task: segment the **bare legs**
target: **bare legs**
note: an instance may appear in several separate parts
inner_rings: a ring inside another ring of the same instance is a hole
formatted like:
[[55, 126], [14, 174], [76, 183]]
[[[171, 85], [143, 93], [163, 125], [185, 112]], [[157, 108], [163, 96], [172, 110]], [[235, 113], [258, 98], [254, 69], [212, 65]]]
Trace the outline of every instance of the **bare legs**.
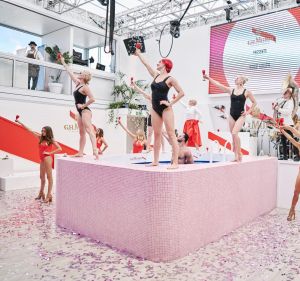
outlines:
[[169, 141], [172, 147], [172, 157], [173, 161], [170, 167], [168, 168], [173, 169], [179, 168], [178, 167], [178, 157], [179, 149], [176, 136], [175, 134], [174, 123], [174, 116], [172, 108], [168, 108], [163, 111], [162, 119], [155, 111], [152, 110], [151, 114], [152, 118], [152, 123], [154, 134], [154, 159], [152, 164], [150, 164], [154, 166], [158, 165], [159, 161], [159, 154], [161, 145], [162, 137], [162, 126], [164, 122], [166, 130], [166, 131], [168, 135]]
[[[151, 142], [153, 134], [154, 130], [153, 132], [153, 128], [152, 126], [148, 126], [147, 129], [147, 150], [150, 151], [151, 149]], [[165, 152], [165, 141], [163, 136], [162, 134], [161, 142], [162, 152]]]
[[[44, 200], [45, 203], [52, 202], [52, 189], [53, 185], [52, 166], [52, 162], [53, 160], [51, 156], [48, 156], [44, 158], [40, 164], [40, 175], [41, 185], [38, 197], [35, 199], [40, 199]], [[48, 190], [46, 198], [45, 197], [44, 189], [45, 189], [46, 180], [46, 176], [47, 176], [48, 184]]]
[[229, 123], [230, 131], [232, 135], [233, 143], [233, 151], [235, 155], [235, 161], [240, 162], [242, 159], [241, 147], [240, 140], [238, 134], [242, 127], [245, 121], [245, 117], [244, 116], [240, 116], [236, 122], [230, 115], [229, 117]]
[[147, 126], [147, 146], [146, 148], [149, 152], [151, 149], [151, 142], [153, 133], [153, 129], [152, 126]]
[[96, 135], [93, 127], [92, 124], [91, 117], [92, 119], [92, 112], [88, 110], [86, 110], [82, 112], [82, 118], [81, 116], [83, 127], [85, 131], [89, 136], [93, 149], [93, 154], [95, 157], [95, 159], [99, 159], [98, 150], [96, 144]]
[[171, 107], [164, 109], [162, 118], [165, 125], [166, 131], [168, 135], [169, 141], [172, 147], [172, 163], [169, 169], [174, 169], [178, 168], [178, 160], [179, 148], [177, 140], [175, 133], [174, 122], [174, 115], [173, 111]]
[[52, 202], [52, 190], [53, 184], [52, 167], [52, 161], [53, 161], [52, 157], [48, 156], [43, 160], [45, 167], [45, 173], [47, 177], [48, 183], [48, 190], [46, 198], [44, 201], [45, 203]]
[[294, 219], [295, 219], [295, 208], [297, 204], [299, 198], [300, 190], [300, 169], [299, 167], [299, 172], [296, 179], [295, 188], [293, 197], [291, 206], [287, 220], [290, 221]]
[[40, 164], [40, 179], [41, 183], [40, 190], [38, 196], [34, 199], [38, 200], [40, 199], [44, 200], [45, 198], [44, 190], [46, 181], [45, 176], [46, 172], [45, 171], [45, 165], [43, 160]]
[[96, 136], [91, 121], [92, 115], [91, 111], [87, 110], [83, 110], [85, 111], [82, 111], [82, 116], [79, 115], [77, 121], [79, 129], [80, 137], [79, 145], [79, 149], [78, 153], [73, 156], [78, 157], [82, 157], [84, 153], [84, 149], [86, 142], [86, 133], [88, 134], [93, 148], [93, 155], [95, 156], [95, 160], [99, 158], [96, 143]]
[[153, 161], [151, 165], [156, 166], [158, 165], [159, 161], [159, 154], [161, 145], [162, 133], [162, 129], [163, 121], [161, 117], [153, 110], [151, 110], [152, 122], [152, 126], [154, 133], [154, 145], [153, 150], [154, 148], [154, 157]]

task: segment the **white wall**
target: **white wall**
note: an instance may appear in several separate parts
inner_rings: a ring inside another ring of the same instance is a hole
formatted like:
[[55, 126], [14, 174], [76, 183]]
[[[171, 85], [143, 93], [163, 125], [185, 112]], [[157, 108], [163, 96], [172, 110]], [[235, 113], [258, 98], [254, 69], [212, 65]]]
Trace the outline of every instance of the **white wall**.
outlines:
[[[230, 100], [228, 96], [208, 96], [208, 81], [202, 81], [202, 69], [209, 73], [210, 30], [210, 26], [202, 26], [192, 29], [182, 31], [180, 38], [174, 40], [173, 48], [169, 58], [173, 61], [174, 65], [171, 75], [176, 78], [186, 94], [183, 101], [193, 98], [198, 101], [199, 108], [203, 114], [203, 122], [200, 126], [201, 133], [204, 146], [206, 146], [207, 130], [229, 130], [228, 125], [226, 120], [220, 118], [221, 113], [212, 108], [216, 105], [224, 104], [229, 112]], [[139, 62], [137, 57], [133, 56], [128, 57], [123, 45], [124, 52], [127, 56], [121, 60], [121, 64], [124, 60], [125, 65], [120, 66], [129, 76], [133, 76], [137, 79], [146, 79], [152, 83], [152, 79], [141, 63]], [[157, 62], [161, 59], [158, 46], [157, 38], [152, 38], [145, 41], [146, 49], [145, 57], [152, 66], [156, 67]], [[260, 107], [266, 114], [272, 115], [271, 103], [279, 96], [279, 88], [277, 93], [273, 93], [255, 96]], [[185, 110], [180, 104], [176, 104], [173, 108], [175, 113], [175, 127], [181, 131], [183, 127]], [[168, 48], [166, 42], [170, 41], [170, 35], [165, 35], [162, 39], [165, 55]], [[175, 90], [170, 90], [169, 98], [171, 98]]]
[[[5, 93], [0, 88], [0, 115], [14, 122], [16, 115], [20, 115], [20, 120], [34, 131], [40, 132], [41, 128], [47, 125], [52, 127], [54, 134], [56, 140], [65, 144], [75, 149], [79, 148], [79, 132], [75, 121], [69, 115], [70, 110], [76, 112], [72, 96], [54, 95], [51, 97], [38, 97], [37, 94], [45, 94], [42, 92], [36, 92], [36, 96], [30, 96], [22, 95], [15, 89]], [[98, 101], [90, 107], [93, 114], [92, 121], [95, 126], [103, 128], [105, 139], [107, 140], [109, 147], [104, 154], [121, 154], [126, 153], [126, 135], [119, 126], [115, 129], [115, 124], [108, 124], [108, 112], [105, 108], [108, 106], [102, 101]], [[14, 160], [15, 172], [22, 171], [38, 170], [38, 165], [15, 156], [11, 156]], [[92, 154], [92, 147], [88, 135], [86, 135], [87, 139], [85, 151], [86, 154]], [[0, 157], [5, 156], [6, 152], [0, 151]], [[129, 113], [121, 111], [120, 114], [126, 115]], [[19, 141], [21, 146], [21, 140], [11, 140], [14, 141]], [[126, 120], [124, 116], [123, 120]]]
[[73, 40], [73, 36], [74, 30], [73, 32], [73, 27], [69, 26], [64, 28], [63, 28], [45, 35], [42, 38], [42, 43], [48, 46], [53, 47], [54, 45], [58, 45], [58, 46], [62, 52], [67, 52], [68, 50], [72, 56]]

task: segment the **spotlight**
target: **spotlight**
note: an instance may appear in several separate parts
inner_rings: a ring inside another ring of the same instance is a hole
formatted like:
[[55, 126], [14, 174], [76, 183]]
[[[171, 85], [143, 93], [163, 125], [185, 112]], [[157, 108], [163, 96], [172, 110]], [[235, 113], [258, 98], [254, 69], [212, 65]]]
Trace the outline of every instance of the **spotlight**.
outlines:
[[101, 5], [106, 6], [108, 5], [109, 0], [97, 0]]
[[173, 20], [175, 21], [170, 21], [170, 34], [175, 38], [179, 38], [180, 36], [180, 22], [177, 20]]
[[226, 19], [228, 23], [232, 22], [231, 13], [231, 9], [229, 8], [225, 8], [227, 9], [224, 9], [226, 13]]

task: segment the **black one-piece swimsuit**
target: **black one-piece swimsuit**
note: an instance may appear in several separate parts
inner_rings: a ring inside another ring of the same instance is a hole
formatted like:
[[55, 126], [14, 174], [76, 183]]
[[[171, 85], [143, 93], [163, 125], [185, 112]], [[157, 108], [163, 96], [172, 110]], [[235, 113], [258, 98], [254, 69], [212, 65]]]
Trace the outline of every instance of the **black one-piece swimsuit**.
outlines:
[[168, 93], [169, 89], [170, 89], [166, 83], [167, 79], [171, 76], [166, 77], [163, 81], [159, 82], [154, 81], [156, 80], [156, 78], [160, 75], [156, 76], [151, 85], [152, 95], [152, 107], [155, 112], [161, 117], [163, 112], [167, 107], [166, 105], [161, 105], [160, 102], [164, 100], [167, 101], [168, 101]]
[[233, 89], [231, 96], [231, 101], [230, 114], [232, 118], [233, 118], [236, 122], [241, 115], [244, 110], [244, 108], [246, 99], [245, 95], [246, 89], [244, 89], [243, 93], [240, 95], [235, 95]]
[[78, 91], [83, 87], [83, 85], [81, 86], [73, 92], [73, 94], [75, 101], [76, 108], [80, 115], [81, 117], [82, 115], [82, 111], [86, 109], [91, 111], [90, 108], [86, 107], [83, 109], [78, 108], [77, 105], [78, 104], [85, 104], [86, 102], [86, 95], [84, 95]]

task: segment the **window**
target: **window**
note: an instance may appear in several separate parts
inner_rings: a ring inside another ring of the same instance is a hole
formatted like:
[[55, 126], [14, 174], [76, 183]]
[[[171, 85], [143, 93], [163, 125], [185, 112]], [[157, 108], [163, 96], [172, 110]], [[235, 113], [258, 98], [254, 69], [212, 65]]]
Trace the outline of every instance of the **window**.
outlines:
[[28, 33], [5, 27], [1, 26], [0, 27], [0, 32], [1, 36], [0, 45], [0, 51], [14, 54], [25, 55], [26, 50], [30, 41], [32, 41], [36, 42], [37, 46], [40, 46], [42, 43], [41, 37], [36, 36]]

